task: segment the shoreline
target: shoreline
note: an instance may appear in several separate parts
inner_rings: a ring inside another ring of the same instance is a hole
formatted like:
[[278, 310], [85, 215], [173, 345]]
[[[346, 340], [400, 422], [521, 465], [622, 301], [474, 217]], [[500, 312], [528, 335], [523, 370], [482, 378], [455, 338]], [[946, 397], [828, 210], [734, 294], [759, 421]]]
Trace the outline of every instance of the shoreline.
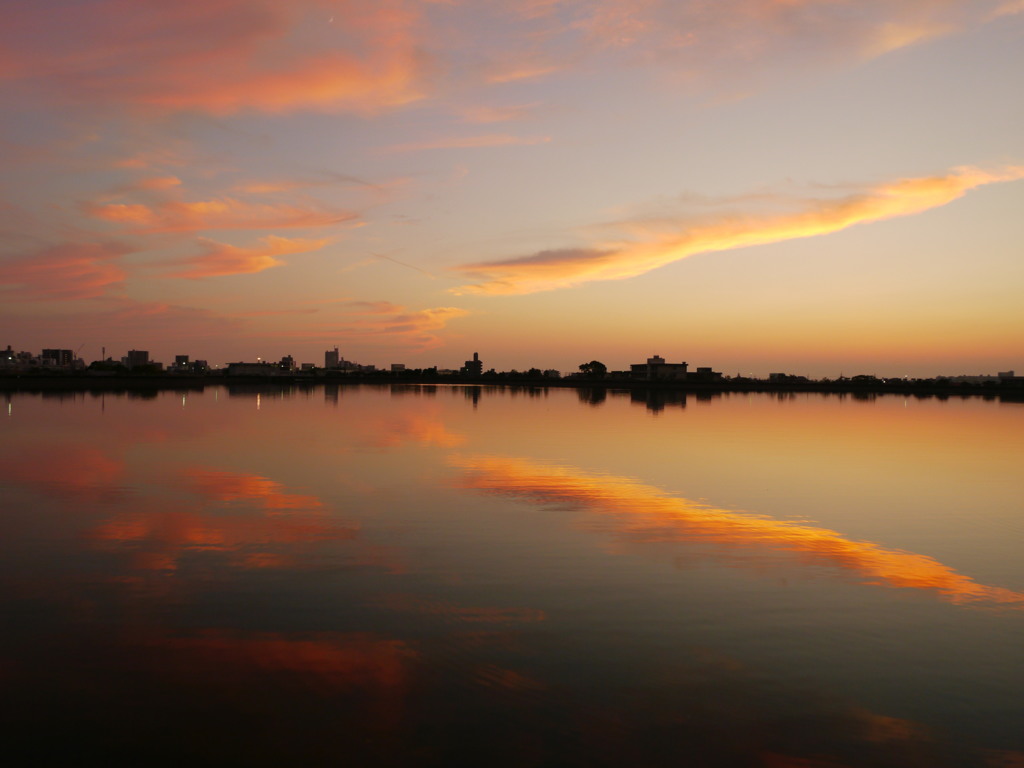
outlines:
[[937, 382], [854, 382], [849, 380], [824, 382], [771, 382], [762, 380], [690, 381], [652, 381], [622, 378], [565, 378], [523, 377], [409, 376], [378, 374], [247, 376], [158, 374], [101, 376], [82, 374], [44, 375], [30, 373], [0, 375], [0, 392], [99, 392], [124, 391], [202, 390], [208, 387], [258, 386], [279, 387], [309, 387], [357, 385], [394, 386], [455, 386], [515, 388], [560, 388], [598, 390], [650, 390], [712, 395], [731, 393], [805, 393], [855, 395], [892, 395], [995, 398], [1024, 402], [1024, 387], [1016, 383], [953, 384]]

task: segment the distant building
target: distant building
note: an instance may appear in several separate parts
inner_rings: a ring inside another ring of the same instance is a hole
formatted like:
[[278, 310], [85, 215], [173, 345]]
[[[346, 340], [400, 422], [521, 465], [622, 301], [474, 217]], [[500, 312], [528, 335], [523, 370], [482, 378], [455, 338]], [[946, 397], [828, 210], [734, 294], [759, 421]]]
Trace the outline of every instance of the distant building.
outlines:
[[149, 365], [150, 361], [148, 351], [138, 350], [130, 350], [127, 355], [121, 360], [129, 370], [139, 367]]
[[631, 377], [650, 381], [659, 380], [683, 380], [687, 379], [688, 363], [684, 362], [678, 363], [667, 363], [663, 357], [655, 355], [647, 359], [646, 363], [631, 365]]
[[692, 380], [705, 382], [720, 381], [722, 378], [722, 373], [714, 371], [711, 367], [698, 367], [695, 372], [690, 373], [686, 376], [687, 380]]
[[325, 353], [325, 360], [324, 367], [327, 369], [335, 369], [339, 367], [339, 351], [337, 347], [332, 350], [327, 350]]
[[277, 365], [267, 362], [246, 363], [246, 362], [228, 363], [227, 376], [271, 376], [280, 374], [281, 370]]
[[288, 372], [293, 372], [297, 367], [293, 357], [289, 355], [282, 358], [279, 364], [279, 368], [283, 371]]
[[1008, 371], [998, 372], [997, 376], [1001, 380], [1007, 379], [1011, 380], [1015, 378], [1015, 373], [1012, 369]]
[[405, 364], [395, 363], [390, 364], [390, 369], [392, 373], [398, 373], [405, 372], [406, 368]]
[[40, 358], [42, 364], [46, 366], [52, 366], [65, 368], [72, 366], [74, 359], [74, 354], [72, 350], [62, 349], [43, 349]]
[[483, 370], [483, 364], [479, 357], [478, 353], [474, 352], [472, 360], [467, 360], [460, 371], [463, 375], [477, 377], [482, 376]]

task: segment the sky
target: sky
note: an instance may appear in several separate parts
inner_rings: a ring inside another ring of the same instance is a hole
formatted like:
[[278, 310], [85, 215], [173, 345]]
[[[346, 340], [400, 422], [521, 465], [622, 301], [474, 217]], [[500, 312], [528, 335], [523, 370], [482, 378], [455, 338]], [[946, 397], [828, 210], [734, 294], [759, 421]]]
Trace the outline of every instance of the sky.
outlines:
[[88, 361], [144, 348], [164, 363], [181, 353], [216, 364], [284, 357], [322, 365], [325, 349], [362, 364], [456, 368], [478, 351], [486, 368], [572, 370], [594, 358], [617, 370], [655, 355], [733, 374], [934, 376], [1024, 370], [1024, 0], [993, 0], [201, 0], [4, 0], [0, 39], [0, 345], [37, 353], [43, 348], [71, 348]]

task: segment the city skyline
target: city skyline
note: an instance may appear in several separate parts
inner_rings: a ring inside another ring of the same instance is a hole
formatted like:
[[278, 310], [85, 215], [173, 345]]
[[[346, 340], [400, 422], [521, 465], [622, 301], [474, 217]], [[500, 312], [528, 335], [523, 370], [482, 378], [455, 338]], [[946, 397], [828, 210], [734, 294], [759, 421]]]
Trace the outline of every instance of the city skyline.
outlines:
[[496, 369], [550, 368], [568, 372], [594, 358], [618, 370], [651, 354], [745, 374], [925, 376], [989, 373], [1024, 367], [1024, 309], [1021, 305], [1024, 178], [1019, 73], [1024, 62], [1024, 2], [733, 0], [714, 4], [641, 0], [537, 0], [469, 4], [448, 0], [304, 0], [286, 5], [225, 0], [196, 4], [59, 2], [13, 7], [0, 34], [0, 145], [6, 160], [0, 183], [0, 342], [22, 349], [71, 348], [89, 360], [142, 348], [165, 363], [181, 353], [215, 362], [284, 358], [319, 363], [326, 348], [365, 364], [458, 368], [475, 349]]

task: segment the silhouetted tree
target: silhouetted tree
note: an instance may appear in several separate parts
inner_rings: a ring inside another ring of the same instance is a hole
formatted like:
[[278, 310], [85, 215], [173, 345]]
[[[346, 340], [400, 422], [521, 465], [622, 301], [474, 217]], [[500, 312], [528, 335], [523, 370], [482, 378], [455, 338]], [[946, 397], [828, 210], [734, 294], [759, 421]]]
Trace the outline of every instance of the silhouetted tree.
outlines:
[[579, 364], [579, 369], [584, 375], [596, 377], [603, 377], [607, 372], [607, 366], [599, 361], [593, 360], [588, 363]]

